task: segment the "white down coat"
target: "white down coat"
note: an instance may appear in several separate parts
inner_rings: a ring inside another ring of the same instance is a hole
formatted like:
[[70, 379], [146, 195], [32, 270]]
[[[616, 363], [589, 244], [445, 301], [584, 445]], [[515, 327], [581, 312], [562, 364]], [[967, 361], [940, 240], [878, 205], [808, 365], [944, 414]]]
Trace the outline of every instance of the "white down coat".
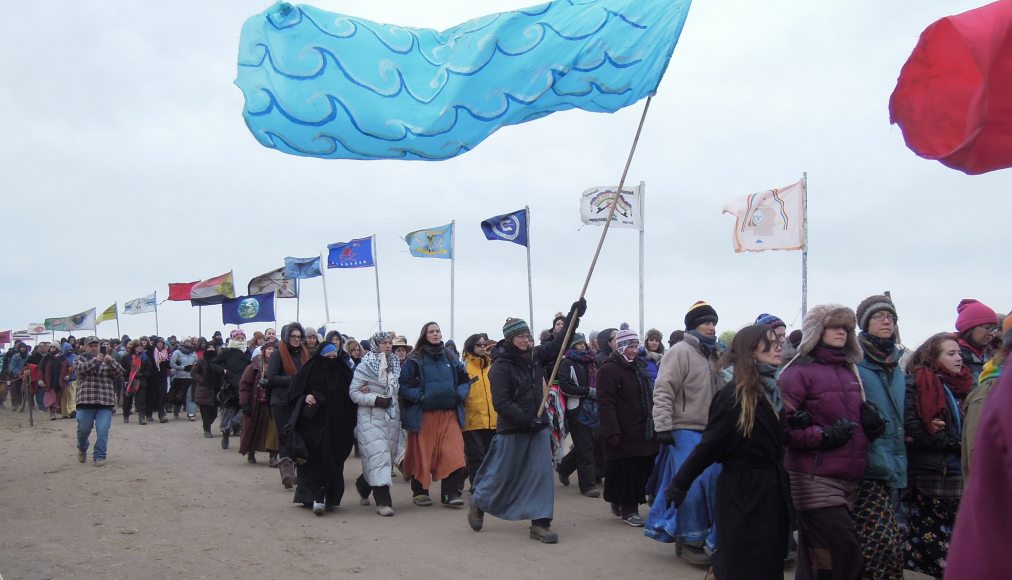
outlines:
[[[388, 486], [392, 483], [392, 466], [401, 445], [401, 424], [398, 397], [400, 364], [394, 354], [385, 355], [388, 363], [381, 368], [381, 353], [369, 352], [363, 358], [356, 370], [349, 388], [350, 399], [358, 405], [355, 434], [363, 467], [363, 473], [368, 484], [373, 487]], [[375, 407], [375, 400], [380, 396], [392, 399], [389, 408]]]

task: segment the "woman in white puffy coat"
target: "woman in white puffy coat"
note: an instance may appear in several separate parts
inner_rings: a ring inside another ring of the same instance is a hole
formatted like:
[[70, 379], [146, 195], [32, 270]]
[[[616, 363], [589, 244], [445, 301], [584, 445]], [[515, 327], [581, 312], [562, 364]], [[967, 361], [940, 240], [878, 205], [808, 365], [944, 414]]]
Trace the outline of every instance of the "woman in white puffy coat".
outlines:
[[398, 397], [400, 366], [398, 358], [391, 352], [393, 335], [380, 331], [371, 338], [372, 350], [365, 355], [357, 367], [349, 389], [350, 397], [358, 406], [355, 434], [363, 466], [363, 477], [370, 488], [377, 505], [377, 513], [383, 516], [394, 516], [390, 491], [393, 463], [397, 456], [401, 437], [401, 424]]

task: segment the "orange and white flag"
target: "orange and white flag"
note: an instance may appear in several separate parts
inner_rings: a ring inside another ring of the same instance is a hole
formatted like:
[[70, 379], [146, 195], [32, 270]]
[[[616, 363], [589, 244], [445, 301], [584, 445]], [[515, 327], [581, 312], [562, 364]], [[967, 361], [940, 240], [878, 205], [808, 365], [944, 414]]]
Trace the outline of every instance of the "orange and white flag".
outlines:
[[723, 213], [734, 215], [736, 219], [733, 235], [733, 240], [735, 252], [756, 252], [770, 250], [802, 250], [804, 245], [804, 189], [806, 184], [803, 179], [794, 184], [733, 199], [724, 206]]

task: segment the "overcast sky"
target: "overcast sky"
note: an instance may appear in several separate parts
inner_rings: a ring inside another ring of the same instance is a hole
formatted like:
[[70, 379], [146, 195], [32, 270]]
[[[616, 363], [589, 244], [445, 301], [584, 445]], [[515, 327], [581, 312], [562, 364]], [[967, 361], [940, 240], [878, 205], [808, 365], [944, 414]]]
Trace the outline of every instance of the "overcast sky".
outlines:
[[[499, 337], [506, 316], [528, 317], [525, 251], [515, 244], [485, 241], [478, 223], [488, 217], [530, 205], [536, 330], [577, 298], [601, 229], [580, 226], [577, 197], [586, 187], [617, 184], [643, 103], [611, 115], [571, 111], [498, 131], [473, 151], [446, 162], [316, 160], [285, 155], [258, 145], [242, 121], [243, 96], [234, 84], [240, 27], [270, 2], [82, 2], [4, 2], [5, 29], [0, 38], [0, 109], [4, 137], [0, 143], [0, 205], [10, 241], [0, 269], [0, 331], [125, 301], [156, 291], [165, 298], [168, 283], [204, 279], [233, 269], [241, 293], [251, 277], [281, 266], [284, 257], [318, 255], [328, 243], [376, 234], [384, 326], [414, 339], [427, 319], [450, 329], [450, 263], [410, 257], [400, 236], [412, 230], [457, 221], [455, 339], [483, 330]], [[913, 347], [933, 332], [952, 330], [956, 304], [964, 297], [978, 298], [1002, 313], [1012, 306], [1012, 278], [999, 233], [1012, 208], [1009, 171], [970, 177], [914, 155], [888, 120], [888, 96], [921, 31], [936, 19], [978, 6], [980, 2], [773, 2], [697, 0], [650, 110], [629, 180], [646, 182], [646, 327], [677, 330], [690, 303], [702, 298], [720, 314], [719, 331], [738, 328], [769, 311], [800, 327], [801, 252], [732, 253], [733, 218], [720, 212], [730, 198], [795, 182], [809, 172], [809, 305], [835, 301], [853, 307], [865, 296], [891, 289], [905, 342]], [[587, 296], [590, 307], [581, 331], [638, 322], [638, 243], [634, 230], [611, 230]], [[475, 16], [528, 6], [523, 1], [317, 1], [320, 8], [394, 24], [443, 29]], [[361, 338], [377, 330], [374, 271], [328, 271], [331, 326]], [[160, 334], [197, 334], [198, 309], [169, 301], [158, 310]], [[304, 280], [300, 320], [318, 327], [326, 321], [321, 280]], [[121, 333], [154, 333], [154, 315], [121, 316]], [[204, 307], [203, 333], [222, 328], [219, 307]], [[278, 301], [278, 326], [296, 317], [295, 300]], [[99, 335], [114, 336], [115, 323], [100, 324]]]

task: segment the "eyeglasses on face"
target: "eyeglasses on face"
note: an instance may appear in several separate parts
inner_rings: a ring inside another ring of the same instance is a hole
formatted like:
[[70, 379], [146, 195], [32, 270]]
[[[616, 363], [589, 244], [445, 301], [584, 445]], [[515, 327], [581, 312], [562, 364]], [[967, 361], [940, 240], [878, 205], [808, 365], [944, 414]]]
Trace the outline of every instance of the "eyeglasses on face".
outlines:
[[896, 317], [888, 312], [879, 312], [872, 316], [871, 320], [882, 322], [887, 320], [891, 322], [896, 322]]

